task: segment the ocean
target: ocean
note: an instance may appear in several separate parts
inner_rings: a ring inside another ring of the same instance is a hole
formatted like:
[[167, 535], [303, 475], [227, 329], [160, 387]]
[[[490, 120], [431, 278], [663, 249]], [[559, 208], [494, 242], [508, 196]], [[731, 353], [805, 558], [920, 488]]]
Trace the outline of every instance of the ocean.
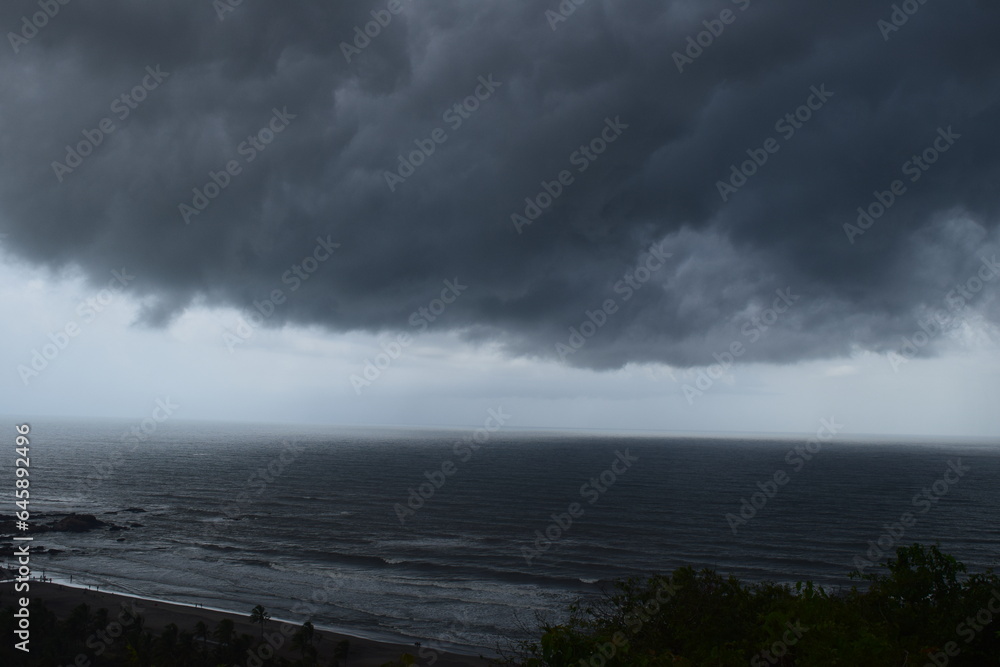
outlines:
[[33, 558], [33, 568], [58, 581], [100, 585], [101, 589], [246, 613], [260, 603], [276, 618], [344, 631], [352, 635], [488, 654], [499, 644], [536, 635], [538, 621], [561, 621], [572, 601], [597, 594], [617, 577], [668, 572], [680, 566], [714, 569], [752, 581], [793, 582], [806, 579], [833, 588], [853, 585], [847, 573], [881, 550], [913, 542], [935, 543], [976, 571], [998, 566], [1000, 529], [995, 519], [1000, 500], [1000, 444], [981, 442], [850, 440], [807, 443], [807, 438], [708, 437], [545, 431], [395, 429], [273, 426], [167, 422], [126, 437], [137, 423], [41, 419], [31, 422], [31, 511], [51, 515], [86, 512], [128, 530], [38, 534], [34, 544], [61, 552]]

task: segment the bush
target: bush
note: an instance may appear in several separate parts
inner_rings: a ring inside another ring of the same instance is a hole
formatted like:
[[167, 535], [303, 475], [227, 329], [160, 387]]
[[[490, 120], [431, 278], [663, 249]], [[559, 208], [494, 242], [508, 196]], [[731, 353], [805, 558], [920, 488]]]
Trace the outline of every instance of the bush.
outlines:
[[539, 641], [520, 643], [506, 663], [528, 667], [685, 667], [689, 666], [742, 667], [746, 665], [883, 667], [887, 665], [983, 666], [1000, 664], [1000, 579], [991, 572], [965, 577], [966, 568], [952, 557], [941, 553], [937, 546], [914, 545], [897, 549], [896, 555], [881, 566], [887, 571], [851, 576], [867, 582], [866, 591], [855, 586], [835, 596], [809, 582], [786, 586], [769, 583], [748, 585], [731, 576], [726, 578], [711, 570], [678, 569], [670, 575], [620, 581], [612, 592], [589, 606], [573, 605], [567, 623], [542, 626]]

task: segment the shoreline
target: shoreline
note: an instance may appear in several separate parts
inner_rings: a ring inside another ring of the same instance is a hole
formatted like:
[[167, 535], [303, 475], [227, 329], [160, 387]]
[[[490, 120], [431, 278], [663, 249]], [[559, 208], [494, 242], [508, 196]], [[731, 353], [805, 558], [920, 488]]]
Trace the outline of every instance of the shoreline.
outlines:
[[[361, 641], [383, 644], [406, 646], [411, 645], [410, 638], [387, 631], [365, 631], [343, 626], [334, 626], [316, 623], [314, 627], [327, 633]], [[241, 612], [228, 608], [172, 600], [118, 590], [111, 585], [100, 584], [109, 594], [156, 603], [160, 603], [195, 610], [207, 610], [240, 617]], [[478, 658], [483, 652], [490, 654], [496, 653], [489, 647], [465, 644], [449, 643], [444, 650], [451, 654]], [[96, 584], [83, 584], [71, 583], [61, 576], [46, 576], [46, 583], [54, 583], [69, 588], [94, 591]], [[287, 623], [298, 627], [302, 622], [276, 616], [271, 619], [276, 623]], [[434, 640], [428, 640], [428, 644], [442, 645], [446, 643]], [[42, 582], [32, 579], [32, 585]], [[0, 580], [0, 584], [9, 582], [11, 580]]]
[[[32, 579], [27, 597], [45, 602], [46, 606], [60, 618], [64, 618], [77, 606], [85, 603], [94, 611], [102, 607], [106, 608], [112, 620], [122, 605], [132, 605], [145, 620], [144, 628], [158, 634], [170, 623], [176, 624], [181, 630], [190, 632], [200, 620], [212, 629], [223, 618], [232, 619], [238, 633], [245, 633], [257, 638], [261, 628], [249, 622], [249, 611], [240, 613], [229, 610], [179, 603], [114, 592], [101, 591], [60, 582], [43, 582]], [[417, 658], [417, 664], [433, 664], [443, 667], [486, 667], [492, 663], [486, 658], [459, 652], [436, 641], [406, 644], [357, 636], [323, 626], [316, 626], [317, 647], [321, 660], [329, 660], [337, 643], [345, 639], [350, 642], [349, 664], [359, 667], [377, 667], [387, 662], [399, 659], [402, 654], [408, 653]], [[298, 629], [301, 625], [284, 619], [272, 618], [264, 628], [265, 635], [281, 634], [282, 626]], [[289, 647], [289, 637], [285, 635], [277, 654], [295, 658]], [[12, 588], [4, 588], [12, 597], [25, 595], [14, 593]], [[6, 594], [1, 597], [3, 606], [8, 604]]]

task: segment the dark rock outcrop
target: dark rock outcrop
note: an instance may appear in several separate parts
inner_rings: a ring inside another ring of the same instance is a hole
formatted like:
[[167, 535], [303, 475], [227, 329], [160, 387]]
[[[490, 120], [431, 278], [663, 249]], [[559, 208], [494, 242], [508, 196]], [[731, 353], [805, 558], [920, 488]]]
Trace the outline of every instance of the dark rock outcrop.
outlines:
[[61, 532], [69, 532], [80, 533], [111, 525], [96, 518], [95, 516], [87, 514], [71, 514], [59, 520], [46, 526], [39, 526], [36, 532], [44, 532], [48, 531]]

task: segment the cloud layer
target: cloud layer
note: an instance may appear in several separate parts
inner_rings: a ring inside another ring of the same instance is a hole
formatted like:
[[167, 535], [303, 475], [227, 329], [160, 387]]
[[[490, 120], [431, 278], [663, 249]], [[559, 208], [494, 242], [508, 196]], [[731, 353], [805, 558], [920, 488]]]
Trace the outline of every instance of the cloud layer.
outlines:
[[[646, 361], [698, 366], [739, 340], [751, 360], [787, 362], [845, 354], [855, 349], [894, 350], [933, 313], [951, 308], [948, 293], [973, 279], [998, 250], [1000, 45], [994, 37], [1000, 8], [989, 2], [902, 3], [912, 14], [858, 0], [815, 6], [787, 1], [586, 2], [556, 19], [559, 3], [399, 0], [336, 8], [317, 2], [243, 3], [219, 14], [220, 2], [131, 3], [108, 0], [97, 7], [72, 1], [42, 22], [38, 2], [11, 2], [0, 8], [0, 26], [11, 32], [0, 66], [5, 93], [0, 102], [0, 225], [7, 251], [51, 268], [79, 267], [98, 284], [123, 265], [134, 273], [145, 325], [162, 326], [193, 303], [246, 308], [280, 288], [286, 297], [268, 324], [316, 324], [333, 331], [412, 331], [410, 316], [439, 296], [445, 279], [469, 286], [431, 325], [502, 345], [510, 354], [562, 358], [570, 364], [604, 369]], [[965, 299], [988, 322], [1000, 321], [999, 276]], [[319, 238], [341, 245], [329, 261], [310, 263]], [[573, 332], [589, 321], [601, 323], [581, 347], [573, 344]], [[788, 289], [795, 297], [782, 312], [768, 312]], [[651, 247], [667, 260], [647, 264]], [[858, 226], [859, 206], [873, 215]]]

